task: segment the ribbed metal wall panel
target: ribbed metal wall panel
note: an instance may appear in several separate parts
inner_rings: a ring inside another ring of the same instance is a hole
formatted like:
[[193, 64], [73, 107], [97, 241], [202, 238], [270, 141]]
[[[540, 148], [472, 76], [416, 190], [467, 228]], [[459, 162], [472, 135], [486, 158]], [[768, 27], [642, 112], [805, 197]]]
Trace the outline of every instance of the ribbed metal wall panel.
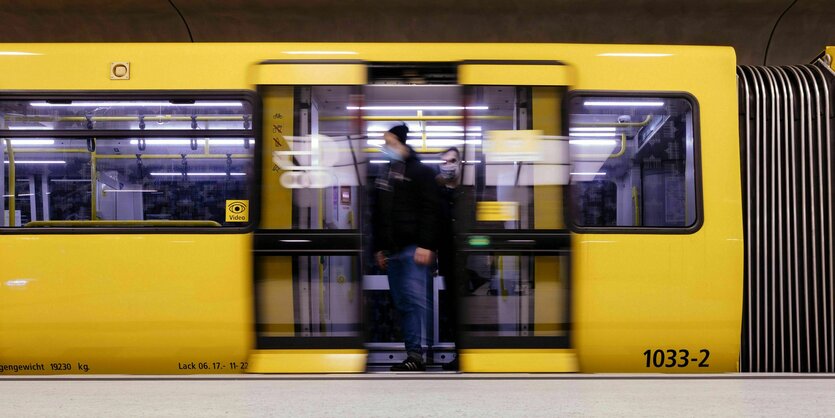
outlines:
[[835, 284], [833, 280], [833, 162], [833, 102], [832, 89], [835, 76], [830, 68], [820, 62], [816, 65], [768, 67], [739, 66], [737, 70], [740, 93], [740, 127], [745, 246], [745, 271], [744, 312], [740, 359], [740, 370], [751, 372], [835, 372]]

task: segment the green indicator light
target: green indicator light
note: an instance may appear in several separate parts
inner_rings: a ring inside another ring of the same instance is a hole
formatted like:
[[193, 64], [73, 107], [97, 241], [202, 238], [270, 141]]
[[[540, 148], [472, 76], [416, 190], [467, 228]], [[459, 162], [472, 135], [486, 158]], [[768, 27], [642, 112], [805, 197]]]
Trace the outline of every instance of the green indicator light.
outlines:
[[469, 244], [470, 246], [479, 247], [487, 246], [491, 243], [489, 237], [485, 236], [473, 236], [469, 238]]

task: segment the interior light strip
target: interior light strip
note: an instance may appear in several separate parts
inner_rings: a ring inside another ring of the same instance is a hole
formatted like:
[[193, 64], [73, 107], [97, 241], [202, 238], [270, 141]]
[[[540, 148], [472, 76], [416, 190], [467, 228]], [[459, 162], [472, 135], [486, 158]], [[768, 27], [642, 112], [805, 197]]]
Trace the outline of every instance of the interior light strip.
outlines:
[[10, 130], [18, 130], [22, 131], [35, 130], [53, 130], [53, 128], [47, 126], [41, 125], [36, 125], [34, 126], [8, 126], [9, 131]]
[[579, 133], [571, 132], [569, 137], [612, 137], [617, 136], [617, 134], [613, 132], [591, 132]]
[[[425, 141], [427, 146], [451, 146], [467, 144], [470, 145], [481, 145], [483, 140], [475, 139], [468, 140], [442, 139], [429, 139]], [[367, 145], [376, 146], [381, 146], [385, 144], [385, 140], [381, 139], [371, 139], [367, 141]], [[419, 146], [423, 145], [423, 140], [411, 139], [406, 141], [409, 146]]]
[[134, 102], [128, 101], [103, 101], [99, 102], [81, 101], [75, 101], [67, 103], [51, 103], [42, 101], [40, 102], [30, 102], [30, 106], [37, 107], [147, 107], [151, 106], [158, 107], [243, 107], [243, 102], [205, 102], [197, 101], [193, 103], [172, 103], [168, 101], [138, 101]]
[[53, 145], [55, 141], [50, 139], [13, 139], [11, 141], [12, 145], [24, 146], [27, 145]]
[[613, 146], [617, 144], [617, 141], [609, 139], [596, 140], [592, 139], [580, 139], [576, 140], [569, 140], [569, 144], [574, 145], [579, 145], [608, 146]]
[[360, 107], [356, 106], [347, 106], [345, 110], [418, 110], [462, 110], [466, 108], [468, 110], [489, 110], [489, 106], [469, 106], [465, 107], [461, 106], [364, 106]]
[[571, 127], [568, 129], [572, 132], [615, 132], [617, 128], [613, 127]]
[[148, 189], [143, 190], [141, 189], [106, 189], [102, 191], [108, 193], [153, 193], [158, 192], [158, 190]]
[[[192, 140], [185, 139], [148, 139], [144, 141], [148, 145], [190, 145]], [[244, 139], [209, 139], [209, 145], [244, 145]], [[197, 142], [199, 146], [204, 143], [206, 139], [198, 138]], [[139, 140], [130, 140], [130, 145], [138, 145]], [[254, 144], [256, 140], [250, 140], [250, 144]]]
[[[425, 134], [427, 138], [432, 137], [438, 138], [439, 137], [463, 137], [466, 135], [462, 132], [428, 132]], [[418, 138], [422, 137], [422, 133], [416, 132], [418, 133], [410, 132], [407, 137], [416, 137]], [[369, 132], [369, 135], [378, 136], [382, 136], [385, 132]], [[465, 136], [470, 137], [477, 137], [481, 136], [481, 133], [469, 133]]]
[[[460, 126], [426, 126], [424, 131], [429, 132], [461, 132], [465, 129]], [[390, 128], [386, 127], [376, 126], [372, 126], [367, 129], [367, 132], [387, 132]], [[481, 126], [472, 126], [467, 129], [467, 131], [479, 132], [483, 130]], [[420, 131], [420, 129], [416, 129], [413, 131]]]
[[[199, 172], [191, 173], [187, 173], [187, 176], [225, 176], [228, 174], [224, 172]], [[150, 175], [153, 176], [182, 176], [182, 173], [174, 172], [151, 172]], [[246, 173], [238, 172], [233, 172], [228, 175], [235, 176], [244, 176]]]
[[[56, 160], [15, 160], [15, 164], [66, 164], [66, 161]], [[5, 165], [11, 163], [8, 161], [4, 161]]]
[[583, 106], [612, 107], [659, 107], [664, 105], [664, 102], [660, 101], [585, 101]]

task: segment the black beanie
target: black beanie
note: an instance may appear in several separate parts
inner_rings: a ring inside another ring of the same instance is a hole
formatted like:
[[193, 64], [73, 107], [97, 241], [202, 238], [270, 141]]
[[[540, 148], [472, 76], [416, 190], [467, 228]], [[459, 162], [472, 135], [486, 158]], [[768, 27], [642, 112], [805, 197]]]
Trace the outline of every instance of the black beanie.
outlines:
[[399, 141], [404, 144], [406, 143], [408, 133], [409, 129], [407, 125], [403, 124], [404, 125], [398, 125], [393, 127], [387, 131], [398, 137]]

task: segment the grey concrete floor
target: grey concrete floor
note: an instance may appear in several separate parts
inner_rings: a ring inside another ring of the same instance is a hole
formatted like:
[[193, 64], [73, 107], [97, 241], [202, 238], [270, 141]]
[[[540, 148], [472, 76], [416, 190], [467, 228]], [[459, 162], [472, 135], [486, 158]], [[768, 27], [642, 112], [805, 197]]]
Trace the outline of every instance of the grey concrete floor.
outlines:
[[236, 378], [199, 376], [180, 378], [147, 376], [12, 378], [0, 378], [0, 416], [165, 416], [176, 417], [199, 416], [326, 416], [337, 417], [440, 416], [503, 417], [568, 416], [835, 416], [835, 375], [733, 375], [680, 377], [620, 375], [555, 375], [372, 374], [357, 376], [244, 376]]

